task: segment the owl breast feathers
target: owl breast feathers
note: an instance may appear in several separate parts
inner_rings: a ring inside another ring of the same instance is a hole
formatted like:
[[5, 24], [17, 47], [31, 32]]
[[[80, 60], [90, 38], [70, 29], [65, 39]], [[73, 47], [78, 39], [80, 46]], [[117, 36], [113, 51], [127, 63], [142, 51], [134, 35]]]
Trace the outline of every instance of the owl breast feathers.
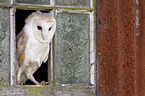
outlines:
[[38, 82], [37, 82], [33, 76], [34, 72], [41, 66], [42, 62], [46, 62], [48, 58], [49, 48], [49, 44], [52, 39], [56, 29], [56, 20], [48, 13], [42, 13], [39, 11], [35, 12], [34, 12], [26, 18], [25, 23], [25, 25], [21, 32], [17, 35], [17, 57], [18, 61], [17, 76], [17, 82], [19, 85], [22, 81], [23, 83], [28, 79], [29, 79], [34, 82], [34, 83], [38, 85], [40, 83]]

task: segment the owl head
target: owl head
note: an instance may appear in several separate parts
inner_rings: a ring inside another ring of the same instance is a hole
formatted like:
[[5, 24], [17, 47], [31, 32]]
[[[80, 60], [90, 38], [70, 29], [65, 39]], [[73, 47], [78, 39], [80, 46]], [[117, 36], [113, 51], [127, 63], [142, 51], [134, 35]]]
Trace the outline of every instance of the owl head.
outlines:
[[49, 14], [51, 13], [43, 13], [39, 11], [35, 12], [34, 12], [30, 15], [29, 15], [25, 21], [25, 28], [24, 26], [25, 31], [29, 38], [35, 39], [42, 43], [46, 43], [50, 42], [55, 32], [56, 28], [56, 21], [54, 17]]

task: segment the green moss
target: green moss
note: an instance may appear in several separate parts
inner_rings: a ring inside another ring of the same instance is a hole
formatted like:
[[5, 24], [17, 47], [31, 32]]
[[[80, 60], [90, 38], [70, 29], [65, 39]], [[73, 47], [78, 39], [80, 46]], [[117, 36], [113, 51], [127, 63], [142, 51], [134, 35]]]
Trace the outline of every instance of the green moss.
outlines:
[[21, 96], [46, 96], [50, 95], [49, 96], [73, 96], [71, 95], [76, 96], [94, 96], [94, 87], [92, 86], [73, 86], [69, 85], [63, 86], [37, 86], [33, 85], [17, 86], [4, 86], [0, 85], [0, 95], [3, 96], [13, 96], [15, 94], [16, 96], [21, 94]]
[[43, 92], [46, 87], [27, 87], [28, 90], [30, 95], [33, 94], [43, 94]]

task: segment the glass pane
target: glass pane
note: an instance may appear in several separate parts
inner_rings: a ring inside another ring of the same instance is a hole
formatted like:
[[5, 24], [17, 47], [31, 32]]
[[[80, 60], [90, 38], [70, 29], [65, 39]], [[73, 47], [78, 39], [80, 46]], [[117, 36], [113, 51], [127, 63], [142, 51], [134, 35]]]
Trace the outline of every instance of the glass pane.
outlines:
[[41, 4], [46, 5], [50, 5], [50, 0], [15, 0], [16, 3], [21, 3], [34, 4], [43, 5]]
[[56, 41], [56, 66], [56, 82], [60, 84], [88, 84], [89, 82], [89, 67], [90, 69], [89, 62], [89, 30], [90, 28], [89, 14], [72, 13], [68, 13], [62, 12], [63, 13], [58, 13], [56, 17], [57, 21]]
[[9, 44], [10, 46], [10, 41], [8, 40], [10, 40], [9, 36], [10, 32], [9, 34], [10, 29], [9, 31], [10, 27], [10, 23], [9, 25], [10, 21], [9, 19], [10, 17], [10, 13], [9, 9], [0, 9], [0, 85], [3, 84], [1, 85], [5, 84], [3, 85], [9, 84], [9, 71], [10, 67], [9, 69], [10, 60], [9, 57], [10, 59], [9, 55], [10, 57], [9, 51], [10, 49]]
[[90, 0], [55, 0], [55, 4], [61, 6], [84, 6], [89, 7], [90, 5]]

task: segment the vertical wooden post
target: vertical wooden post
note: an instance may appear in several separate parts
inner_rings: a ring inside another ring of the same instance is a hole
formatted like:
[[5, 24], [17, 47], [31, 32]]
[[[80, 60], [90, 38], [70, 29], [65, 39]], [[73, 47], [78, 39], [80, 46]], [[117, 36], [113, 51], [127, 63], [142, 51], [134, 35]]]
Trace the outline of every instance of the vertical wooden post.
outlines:
[[137, 62], [136, 49], [137, 51], [136, 44], [136, 4], [135, 0], [97, 0], [97, 31], [98, 45], [97, 65], [98, 63], [97, 69], [98, 73], [97, 78], [97, 96], [137, 96], [137, 92], [136, 87], [137, 89], [136, 82], [136, 68]]

